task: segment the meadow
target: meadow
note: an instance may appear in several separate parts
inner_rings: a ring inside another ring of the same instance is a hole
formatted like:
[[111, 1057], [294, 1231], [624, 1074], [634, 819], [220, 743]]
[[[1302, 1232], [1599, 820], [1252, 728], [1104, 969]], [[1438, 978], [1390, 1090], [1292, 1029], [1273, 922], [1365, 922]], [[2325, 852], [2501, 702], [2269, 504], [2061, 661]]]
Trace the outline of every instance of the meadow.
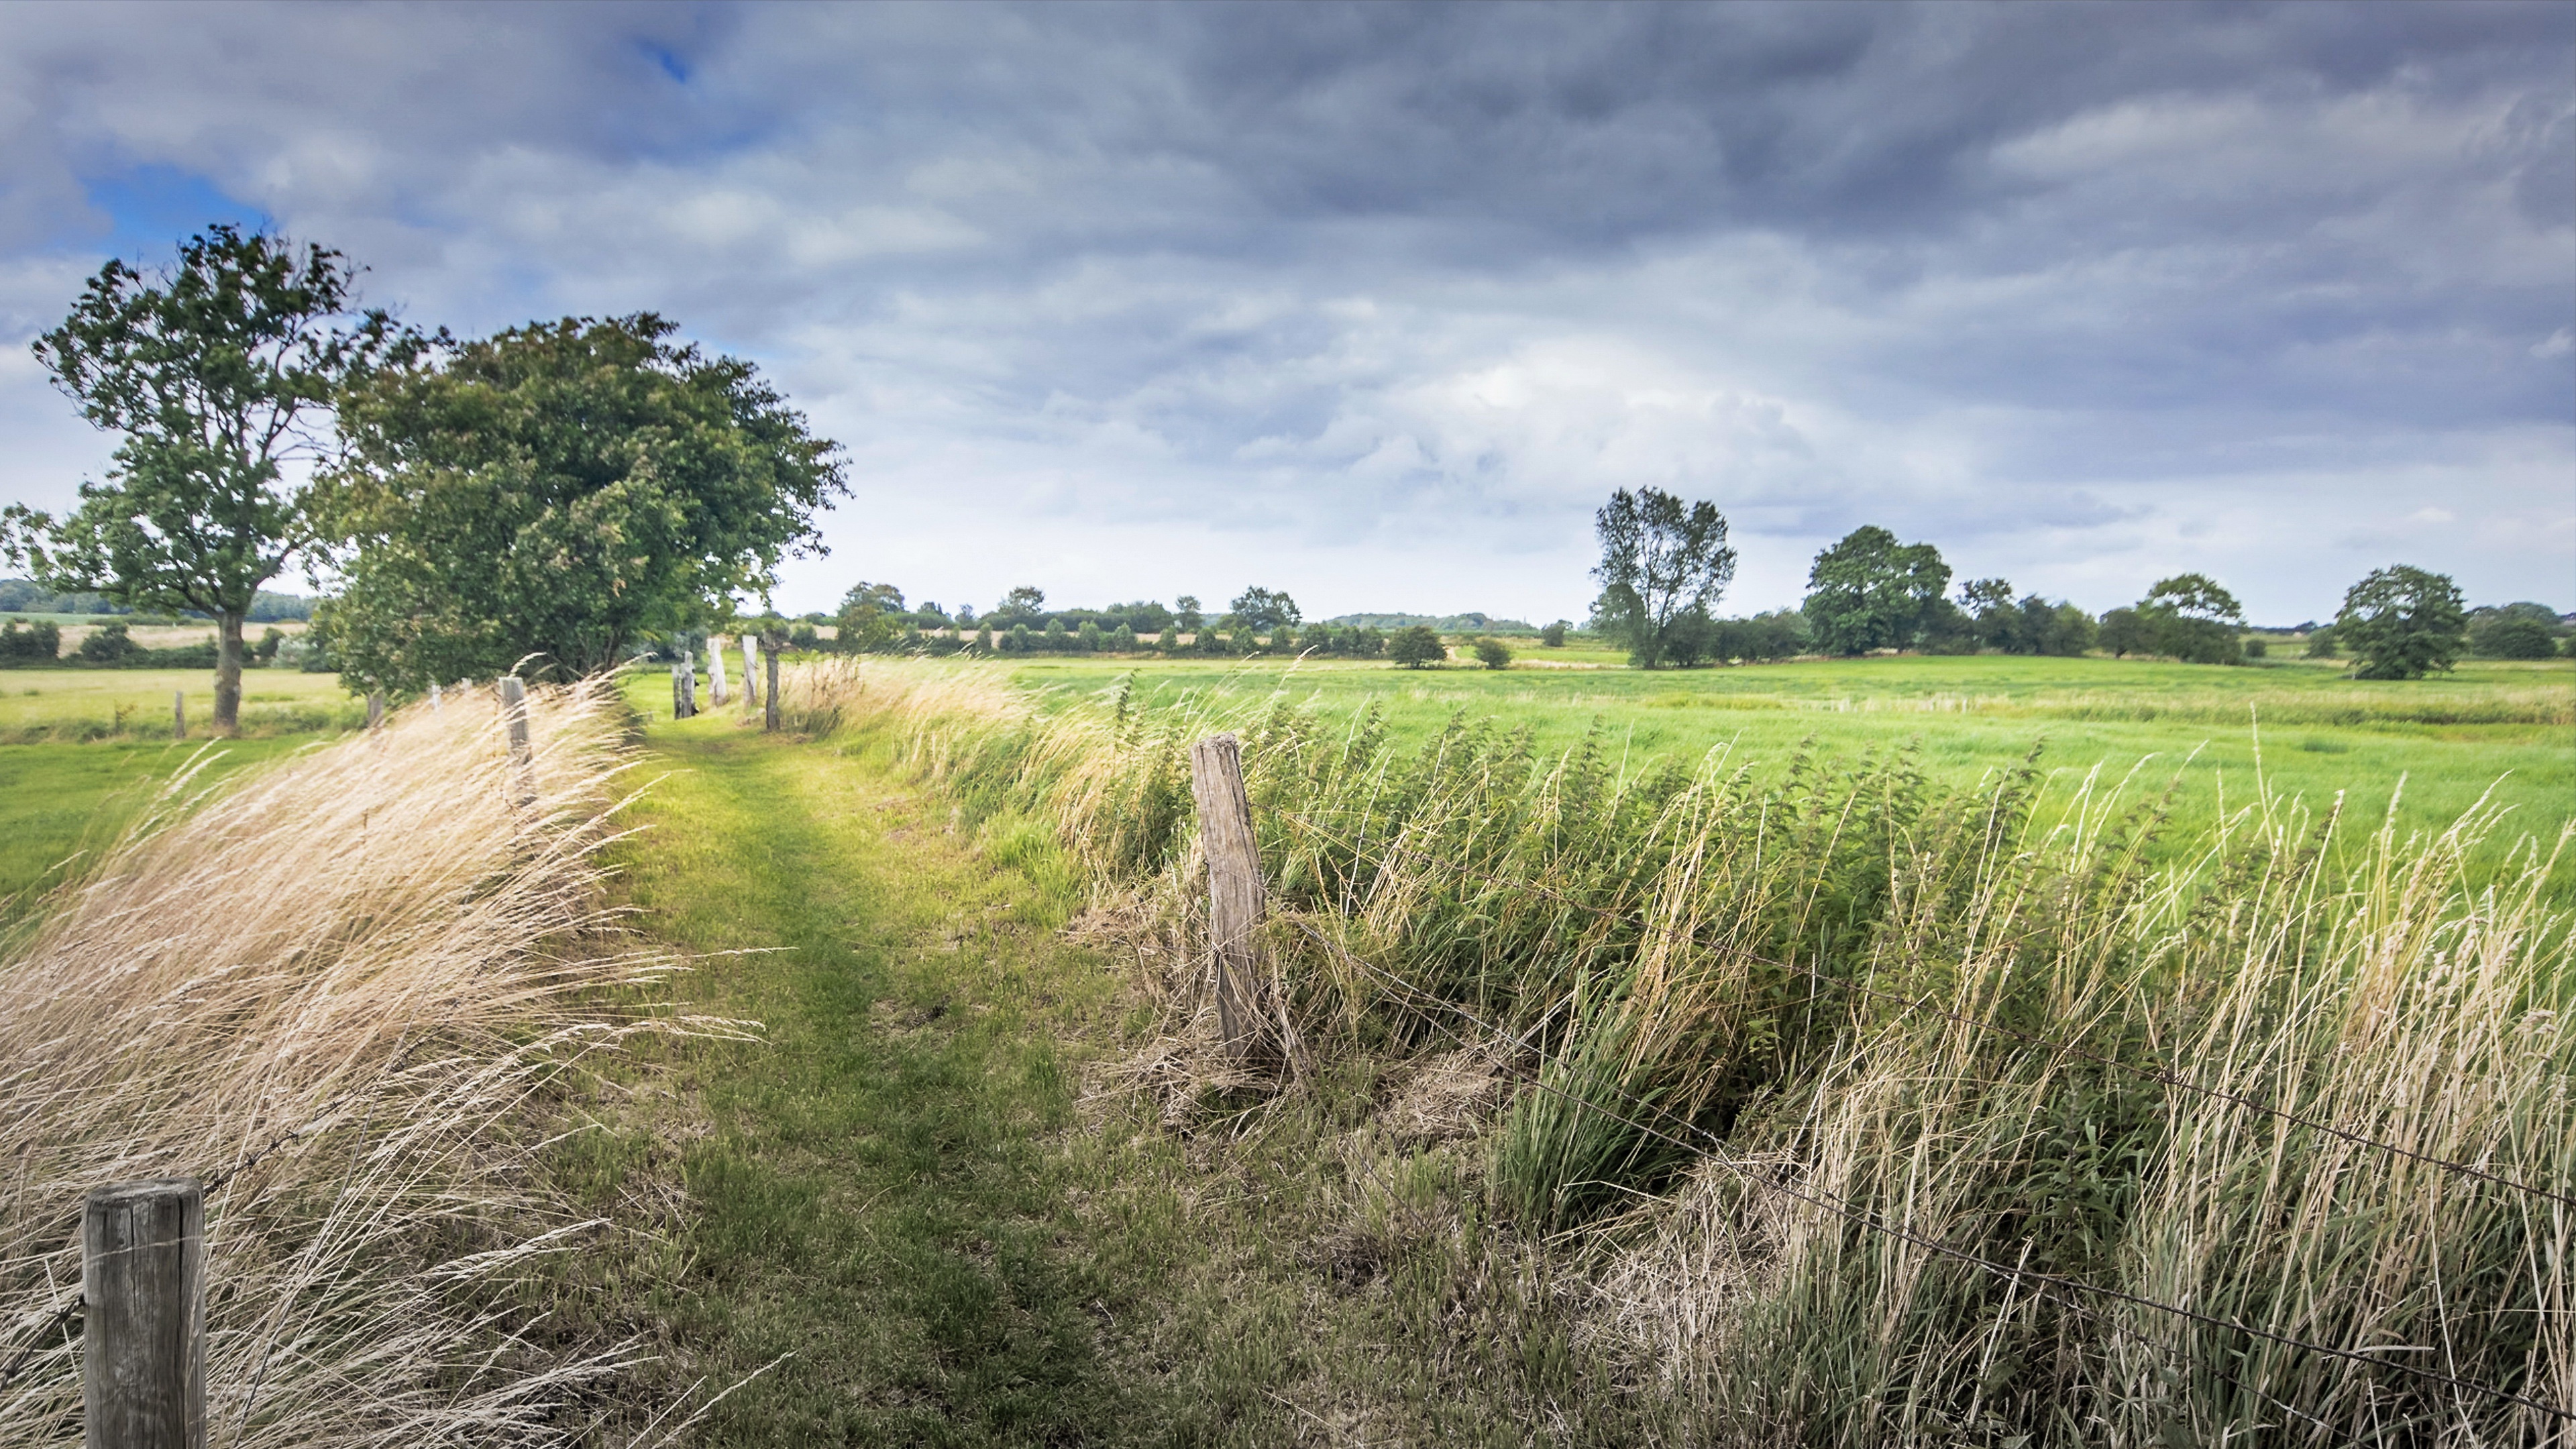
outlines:
[[[63, 1204], [141, 1149], [183, 1165], [240, 1162], [292, 1126], [295, 1145], [221, 1208], [234, 1291], [214, 1305], [230, 1444], [350, 1431], [388, 1442], [1010, 1444], [2543, 1443], [2549, 1405], [2576, 1399], [2562, 1199], [2576, 1193], [2576, 989], [2566, 861], [2547, 859], [2576, 805], [2576, 671], [2481, 664], [2421, 685], [2361, 685], [2312, 664], [2226, 671], [2106, 660], [1888, 658], [1676, 673], [1131, 660], [793, 662], [782, 734], [736, 706], [677, 722], [657, 671], [544, 704], [568, 764], [535, 857], [499, 790], [497, 717], [489, 694], [397, 709], [383, 738], [329, 728], [204, 747], [126, 733], [71, 743], [120, 698], [168, 704], [162, 680], [51, 671], [0, 751], [0, 882], [71, 881], [0, 920], [0, 1074], [52, 1071], [73, 1030], [218, 1041], [228, 1074], [181, 1090], [152, 1070], [45, 1097], [15, 1130], [45, 1159], [8, 1201], [5, 1322], [40, 1325], [59, 1296]], [[1201, 981], [1205, 884], [1183, 751], [1216, 729], [1240, 734], [1273, 915], [1265, 990], [1279, 1026], [1248, 1064], [1211, 1050]], [[42, 1357], [0, 1400], [0, 1438], [71, 1412], [73, 1339], [35, 1339]], [[330, 676], [260, 676], [305, 691], [271, 705], [358, 719]], [[309, 1355], [278, 1394], [255, 1388], [282, 1333]], [[445, 1262], [486, 1275], [425, 1306]], [[366, 1201], [336, 1216], [318, 1185], [347, 1179]], [[305, 1242], [322, 1265], [306, 1288], [280, 1275]], [[186, 973], [215, 956], [244, 966], [209, 986]]]
[[[1685, 671], [1553, 668], [1395, 670], [1379, 664], [1074, 660], [992, 665], [1050, 709], [1107, 697], [1124, 685], [1143, 709], [1229, 707], [1273, 697], [1341, 719], [1376, 707], [1394, 744], [1417, 745], [1460, 716], [1526, 732], [1534, 754], [1558, 755], [1592, 734], [1631, 769], [1666, 760], [1695, 766], [1714, 751], [1760, 772], [1776, 770], [1807, 748], [1845, 759], [1911, 750], [1928, 776], [1955, 785], [2019, 766], [2037, 750], [2039, 766], [2069, 788], [2089, 774], [2176, 783], [2177, 838], [2206, 830], [2229, 804], [2251, 798], [2259, 781], [2273, 793], [2375, 823], [2392, 808], [2401, 830], [2441, 830], [2485, 797], [2507, 811], [2508, 831], [2550, 838], [2576, 814], [2576, 662], [2465, 662], [2454, 674], [2413, 682], [2351, 681], [2329, 660], [2230, 668], [2091, 658], [1893, 656]], [[1598, 663], [1599, 651], [1530, 649], [1523, 661]], [[2576, 892], [2576, 859], [2553, 875], [2554, 891]], [[2493, 864], [2504, 845], [2481, 846], [2480, 862]]]
[[[2323, 742], [2393, 734], [2425, 773], [2478, 769], [2475, 749], [2566, 750], [2559, 675], [2507, 676], [2434, 703], [2341, 691], [2315, 671], [2272, 693], [2183, 671], [2129, 693], [1990, 661], [1900, 663], [1875, 694], [1850, 688], [1862, 664], [1798, 673], [1732, 722], [1780, 716], [1822, 746], [1765, 760], [1730, 749], [1638, 753], [1615, 728], [1550, 750], [1509, 672], [1426, 681], [1241, 669], [1110, 682], [1102, 670], [823, 663], [795, 675], [788, 717], [824, 737], [876, 738], [991, 839], [1043, 831], [1090, 879], [1095, 939], [1125, 953], [1160, 1019], [1125, 1082], [1182, 1135], [1245, 1141], [1206, 1190], [1274, 1194], [1337, 1226], [1314, 1252], [1383, 1294], [1401, 1352], [1442, 1354], [1441, 1402], [1518, 1397], [1520, 1420], [1570, 1394], [1567, 1441], [2088, 1444], [2105, 1442], [2494, 1443], [2544, 1438], [2576, 1387], [2564, 1273], [2576, 1161], [2567, 1085], [2576, 1067], [2576, 963], [2563, 896], [2565, 801], [2476, 803], [2415, 829], [2404, 810], [2338, 815], [2266, 771], [2162, 779], [2018, 769], [2010, 751], [1934, 762], [1895, 748], [1885, 726], [1932, 736], [1984, 705], [2006, 725], [2200, 726], [2210, 693], [2304, 717]], [[1216, 729], [1238, 733], [1271, 911], [1258, 1041], [1247, 1059], [1211, 1042], [1188, 744]], [[1398, 1439], [1428, 1430], [1394, 1376], [1332, 1385], [1324, 1403]], [[1670, 680], [1638, 679], [1557, 707], [1650, 720]], [[1442, 1319], [1481, 1299], [1487, 1326], [1459, 1343]], [[2377, 1356], [2411, 1344], [2439, 1344], [2441, 1369]], [[1496, 1300], [1498, 1279], [1557, 1285]]]

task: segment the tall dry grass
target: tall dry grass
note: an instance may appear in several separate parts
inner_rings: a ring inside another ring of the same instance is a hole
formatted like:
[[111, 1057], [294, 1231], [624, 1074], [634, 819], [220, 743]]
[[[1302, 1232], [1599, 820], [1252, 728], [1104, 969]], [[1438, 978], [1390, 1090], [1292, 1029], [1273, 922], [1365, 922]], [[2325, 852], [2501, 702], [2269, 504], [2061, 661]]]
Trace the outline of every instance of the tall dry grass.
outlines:
[[0, 1364], [33, 1342], [33, 1359], [0, 1393], [0, 1443], [57, 1443], [78, 1432], [78, 1323], [46, 1328], [78, 1289], [77, 1225], [85, 1192], [116, 1180], [188, 1174], [215, 1182], [207, 1196], [209, 1440], [218, 1445], [556, 1444], [580, 1435], [594, 1416], [579, 1400], [630, 1359], [620, 1345], [553, 1343], [527, 1289], [545, 1255], [573, 1250], [610, 1225], [574, 1215], [536, 1165], [549, 1082], [634, 1033], [691, 1026], [610, 1007], [602, 989], [650, 982], [675, 964], [626, 940], [600, 906], [598, 848], [610, 838], [626, 759], [614, 696], [599, 682], [534, 696], [534, 803], [522, 806], [491, 689], [395, 712], [381, 732], [310, 750], [196, 798], [184, 778], [125, 842], [52, 897], [0, 955]]
[[[1374, 714], [1328, 719], [1279, 697], [1025, 699], [975, 671], [871, 661], [804, 673], [794, 695], [812, 726], [870, 724], [972, 814], [1047, 818], [1107, 895], [1143, 902], [1146, 934], [1188, 941], [1200, 904], [1184, 749], [1209, 728], [1237, 730], [1276, 906], [1275, 987], [1308, 1051], [1429, 1060], [1482, 1051], [1528, 1068], [1482, 1134], [1482, 1192], [1492, 1209], [1593, 1267], [1591, 1329], [1696, 1407], [1723, 1442], [2544, 1444], [2576, 1425], [2493, 1393], [2576, 1407], [2576, 1310], [2567, 1290], [2576, 1229], [2576, 942], [2544, 890], [2557, 843], [2523, 840], [2501, 877], [2465, 864], [2503, 819], [2482, 806], [2440, 834], [2408, 836], [2260, 793], [2201, 840], [2163, 841], [2173, 785], [2016, 769], [1963, 792], [1936, 788], [1904, 753], [1842, 760], [1807, 753], [1761, 773], [1726, 757], [1631, 765], [1600, 740], [1548, 759], [1499, 722], [1459, 720], [1415, 753], [1390, 750]], [[1183, 981], [1204, 964], [1166, 949]]]

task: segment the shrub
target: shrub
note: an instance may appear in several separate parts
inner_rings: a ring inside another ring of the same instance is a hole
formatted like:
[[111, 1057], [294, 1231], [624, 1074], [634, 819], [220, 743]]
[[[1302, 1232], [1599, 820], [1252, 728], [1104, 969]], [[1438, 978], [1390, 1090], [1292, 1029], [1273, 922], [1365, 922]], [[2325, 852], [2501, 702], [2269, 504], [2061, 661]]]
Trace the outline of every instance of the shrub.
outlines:
[[1398, 631], [1387, 644], [1387, 657], [1399, 666], [1408, 669], [1418, 669], [1446, 659], [1446, 651], [1437, 633], [1427, 625], [1414, 625]]
[[2470, 641], [2475, 654], [2490, 658], [2524, 660], [2552, 658], [2557, 652], [2557, 643], [2552, 630], [2535, 620], [2519, 616], [2505, 616], [2478, 621], [2470, 630]]
[[1570, 621], [1560, 619], [1552, 622], [1543, 627], [1540, 632], [1540, 639], [1543, 647], [1552, 648], [1564, 647], [1570, 627]]
[[1475, 642], [1474, 651], [1476, 657], [1488, 670], [1502, 670], [1508, 667], [1513, 657], [1512, 651], [1501, 640], [1487, 636]]
[[131, 638], [129, 626], [121, 621], [102, 626], [85, 637], [74, 655], [83, 663], [111, 667], [119, 666], [144, 652], [143, 647]]
[[56, 663], [60, 645], [60, 628], [51, 621], [38, 621], [24, 628], [19, 620], [12, 619], [0, 626], [0, 666], [19, 666]]

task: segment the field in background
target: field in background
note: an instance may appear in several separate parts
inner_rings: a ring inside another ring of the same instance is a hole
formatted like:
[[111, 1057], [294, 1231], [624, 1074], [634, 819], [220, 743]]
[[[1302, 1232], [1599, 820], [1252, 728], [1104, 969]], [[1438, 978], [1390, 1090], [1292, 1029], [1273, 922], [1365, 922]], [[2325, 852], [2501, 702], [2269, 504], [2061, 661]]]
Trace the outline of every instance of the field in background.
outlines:
[[[191, 734], [202, 734], [212, 717], [214, 676], [210, 670], [17, 669], [0, 671], [0, 744], [116, 738], [169, 739], [174, 693], [185, 694]], [[270, 668], [243, 670], [243, 733], [253, 736], [321, 733], [364, 723], [364, 705], [344, 691], [336, 674]]]
[[[1657, 757], [1692, 763], [1718, 748], [1761, 772], [1781, 767], [1806, 741], [1843, 757], [1913, 747], [1932, 778], [1957, 785], [2017, 764], [2037, 746], [2047, 770], [2118, 777], [2144, 761], [2148, 780], [2182, 773], [2177, 824], [2200, 827], [2252, 793], [2257, 765], [2273, 790], [2323, 809], [2341, 792], [2347, 812], [2375, 822], [2395, 798], [2401, 829], [2443, 829], [2490, 790], [2509, 811], [2506, 832], [2551, 836], [2576, 813], [2576, 663], [2467, 662], [2454, 675], [2413, 682], [2353, 682], [2327, 661], [2232, 669], [2104, 659], [1878, 657], [1691, 671], [1396, 670], [1380, 664], [1062, 660], [994, 666], [1021, 688], [1086, 699], [1133, 675], [1133, 696], [1151, 710], [1217, 691], [1242, 699], [1274, 695], [1339, 716], [1374, 703], [1385, 711], [1390, 740], [1404, 746], [1429, 738], [1457, 713], [1527, 730], [1542, 756], [1573, 748], [1597, 723], [1609, 748], [1635, 765]], [[2576, 893], [2576, 860], [2553, 878], [2559, 894]], [[2499, 839], [2481, 851], [2489, 861], [2503, 850]]]

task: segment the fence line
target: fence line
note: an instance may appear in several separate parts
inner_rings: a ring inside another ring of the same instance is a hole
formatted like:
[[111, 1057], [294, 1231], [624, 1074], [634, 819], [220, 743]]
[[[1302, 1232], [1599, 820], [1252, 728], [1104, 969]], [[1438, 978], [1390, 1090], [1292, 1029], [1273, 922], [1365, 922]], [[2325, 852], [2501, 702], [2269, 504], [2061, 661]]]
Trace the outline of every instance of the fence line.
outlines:
[[[1710, 949], [1730, 950], [1744, 959], [1807, 977], [1817, 984], [1895, 1004], [1907, 1011], [1927, 1011], [1957, 1024], [2012, 1037], [2027, 1044], [2240, 1107], [2402, 1159], [2485, 1182], [2575, 1209], [2576, 1195], [2534, 1185], [2468, 1164], [2416, 1151], [2252, 1099], [2240, 1093], [2197, 1083], [2163, 1070], [2127, 1062], [2082, 1047], [1933, 1005], [1929, 997], [1910, 998], [1857, 982], [1825, 976], [1813, 967], [1780, 961], [1755, 952], [1701, 942]], [[1507, 881], [1411, 847], [1381, 846], [1502, 889], [1528, 891], [1605, 918], [1643, 924], [1634, 913], [1581, 901], [1534, 882]], [[1328, 828], [1288, 810], [1274, 810], [1276, 814], [1333, 841], [1384, 870], [1384, 855], [1372, 858], [1367, 848]]]

